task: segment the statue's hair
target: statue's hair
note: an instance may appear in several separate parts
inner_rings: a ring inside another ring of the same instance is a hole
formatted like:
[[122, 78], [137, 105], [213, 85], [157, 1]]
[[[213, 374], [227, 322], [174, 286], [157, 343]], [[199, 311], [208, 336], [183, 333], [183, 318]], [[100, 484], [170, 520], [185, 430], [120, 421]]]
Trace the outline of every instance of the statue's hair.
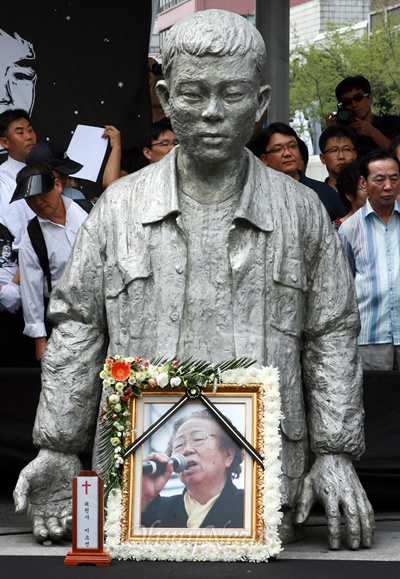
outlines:
[[241, 16], [227, 11], [213, 9], [195, 13], [177, 22], [171, 29], [167, 37], [162, 50], [163, 58], [163, 68], [164, 76], [168, 79], [174, 59], [177, 54], [189, 54], [193, 56], [221, 56], [238, 54], [242, 56], [252, 51], [257, 69], [261, 73], [265, 59], [265, 45], [261, 35], [255, 27]]

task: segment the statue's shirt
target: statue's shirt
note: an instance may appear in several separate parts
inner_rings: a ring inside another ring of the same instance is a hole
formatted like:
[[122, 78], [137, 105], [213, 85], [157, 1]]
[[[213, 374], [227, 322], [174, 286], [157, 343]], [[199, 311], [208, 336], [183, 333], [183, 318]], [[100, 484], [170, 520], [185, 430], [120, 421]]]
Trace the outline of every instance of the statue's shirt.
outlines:
[[188, 252], [186, 274], [186, 283], [183, 313], [180, 330], [178, 353], [179, 359], [186, 359], [190, 356], [206, 360], [219, 361], [235, 357], [232, 313], [232, 275], [228, 251], [228, 236], [238, 203], [239, 195], [232, 197], [219, 204], [202, 204], [183, 194], [180, 199], [184, 229], [188, 243], [187, 248]]

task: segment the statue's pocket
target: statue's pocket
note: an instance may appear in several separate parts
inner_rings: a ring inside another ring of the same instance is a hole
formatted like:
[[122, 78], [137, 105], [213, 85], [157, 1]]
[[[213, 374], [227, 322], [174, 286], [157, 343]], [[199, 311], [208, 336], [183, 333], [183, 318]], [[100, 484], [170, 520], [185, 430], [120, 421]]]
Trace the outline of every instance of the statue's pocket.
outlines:
[[274, 283], [274, 296], [271, 320], [272, 326], [283, 333], [291, 335], [295, 337], [300, 337], [304, 328], [305, 304], [305, 297], [306, 281], [303, 272], [302, 262], [298, 259], [286, 257], [280, 261], [274, 269], [273, 275]]
[[144, 251], [139, 260], [136, 253], [119, 259], [116, 263], [110, 264], [104, 268], [104, 275], [106, 279], [105, 288], [105, 294], [106, 298], [113, 298], [117, 296], [136, 280], [145, 280], [151, 276], [151, 269], [150, 258]]

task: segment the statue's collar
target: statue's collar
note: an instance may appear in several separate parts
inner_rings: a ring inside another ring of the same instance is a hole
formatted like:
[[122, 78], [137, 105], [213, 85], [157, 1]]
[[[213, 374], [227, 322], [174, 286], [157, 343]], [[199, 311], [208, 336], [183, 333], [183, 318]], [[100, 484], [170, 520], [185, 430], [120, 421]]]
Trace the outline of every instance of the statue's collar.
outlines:
[[[153, 171], [146, 171], [147, 182], [143, 192], [146, 198], [142, 212], [141, 220], [142, 224], [151, 224], [162, 220], [172, 215], [179, 215], [180, 211], [176, 167], [177, 146], [170, 153], [152, 167]], [[272, 194], [270, 181], [266, 169], [263, 164], [247, 151], [249, 159], [247, 177], [241, 198], [234, 219], [246, 220], [262, 231], [273, 231], [272, 209], [270, 198]]]

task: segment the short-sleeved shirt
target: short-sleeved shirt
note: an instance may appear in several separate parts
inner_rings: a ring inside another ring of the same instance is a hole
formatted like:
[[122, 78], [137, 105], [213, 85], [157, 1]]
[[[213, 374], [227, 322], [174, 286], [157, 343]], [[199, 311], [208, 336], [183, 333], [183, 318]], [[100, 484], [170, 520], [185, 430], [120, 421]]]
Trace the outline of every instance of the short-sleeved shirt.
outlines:
[[393, 343], [400, 346], [400, 202], [396, 200], [393, 212], [387, 224], [382, 221], [367, 199], [366, 204], [342, 224], [338, 231], [344, 246], [354, 277], [361, 322], [361, 330], [358, 340], [359, 345]]

